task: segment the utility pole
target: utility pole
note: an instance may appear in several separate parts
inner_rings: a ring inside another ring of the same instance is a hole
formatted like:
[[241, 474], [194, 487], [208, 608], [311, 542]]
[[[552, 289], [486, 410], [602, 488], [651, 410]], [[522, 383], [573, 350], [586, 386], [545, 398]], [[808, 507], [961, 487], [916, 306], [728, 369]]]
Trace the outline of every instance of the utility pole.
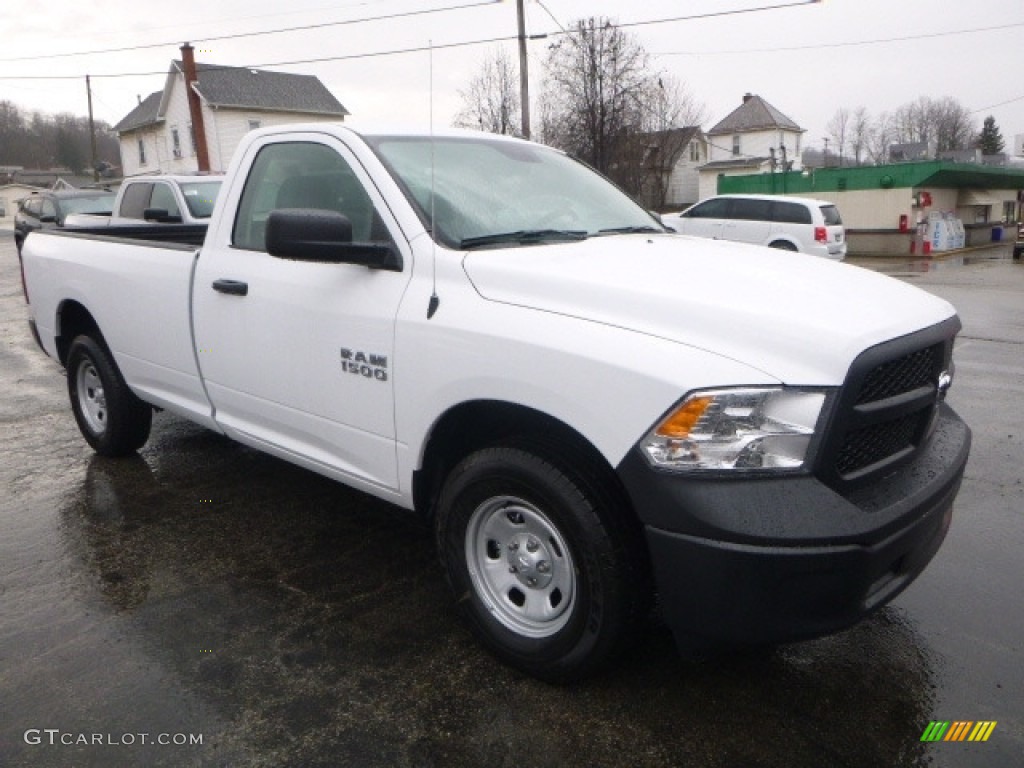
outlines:
[[99, 182], [99, 174], [97, 164], [96, 140], [93, 113], [90, 76], [86, 75], [89, 126], [91, 147], [91, 164], [94, 184]]
[[524, 6], [524, 0], [517, 0], [519, 57], [520, 67], [520, 91], [522, 122], [522, 134], [525, 139], [530, 139], [530, 124], [529, 89], [528, 62], [525, 27]]

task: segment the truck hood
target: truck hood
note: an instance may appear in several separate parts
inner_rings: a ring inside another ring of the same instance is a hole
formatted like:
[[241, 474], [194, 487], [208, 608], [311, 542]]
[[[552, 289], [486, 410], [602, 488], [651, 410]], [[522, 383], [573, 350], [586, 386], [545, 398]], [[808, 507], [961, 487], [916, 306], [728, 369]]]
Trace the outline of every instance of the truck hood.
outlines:
[[474, 287], [484, 299], [575, 317], [658, 337], [720, 355], [757, 369], [782, 382], [793, 385], [840, 385], [853, 359], [866, 348], [940, 322], [956, 313], [951, 304], [897, 280], [864, 269], [802, 254], [730, 242], [674, 235], [624, 235], [592, 238], [578, 242], [473, 251], [465, 256], [464, 268]]

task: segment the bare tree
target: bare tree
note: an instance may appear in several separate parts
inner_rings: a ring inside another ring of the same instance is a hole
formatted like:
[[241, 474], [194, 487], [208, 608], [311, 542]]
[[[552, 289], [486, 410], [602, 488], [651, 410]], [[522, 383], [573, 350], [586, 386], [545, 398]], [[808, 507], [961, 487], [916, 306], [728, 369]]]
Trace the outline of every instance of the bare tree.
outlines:
[[663, 206], [668, 187], [668, 175], [688, 140], [680, 128], [696, 125], [704, 118], [704, 109], [677, 79], [650, 69], [648, 55], [636, 39], [601, 17], [577, 21], [570, 33], [550, 47], [545, 64], [545, 82], [541, 106], [541, 135], [544, 141], [574, 154], [612, 178], [631, 194], [644, 197], [649, 206]]
[[946, 97], [932, 102], [931, 119], [934, 126], [936, 148], [938, 152], [953, 150], [961, 150], [970, 148], [977, 135], [977, 131], [971, 119], [969, 110], [952, 97]]
[[609, 176], [625, 144], [637, 131], [642, 130], [644, 109], [649, 90], [648, 56], [638, 42], [605, 19], [591, 18], [577, 22], [573, 30], [551, 46], [545, 64], [545, 122], [542, 127], [545, 140], [574, 154]]
[[853, 152], [855, 163], [857, 166], [861, 165], [862, 157], [866, 151], [871, 128], [871, 123], [868, 111], [865, 106], [858, 106], [854, 111], [852, 115], [852, 120], [850, 128], [850, 146]]
[[829, 121], [826, 127], [830, 137], [833, 139], [836, 151], [839, 157], [839, 165], [842, 166], [845, 148], [847, 143], [847, 135], [850, 123], [850, 113], [848, 109], [840, 107]]
[[889, 162], [889, 147], [897, 141], [896, 121], [891, 113], [883, 112], [874, 119], [870, 124], [866, 139], [866, 147], [867, 155], [871, 163], [877, 165]]
[[925, 96], [921, 96], [916, 100], [905, 104], [897, 108], [893, 113], [891, 126], [895, 133], [894, 139], [898, 143], [928, 143], [932, 136], [931, 115], [931, 100]]
[[922, 96], [915, 100], [903, 105], [894, 112], [892, 126], [895, 132], [894, 141], [901, 143], [918, 142], [928, 144], [929, 153], [969, 148], [976, 132], [967, 109], [955, 99], [948, 97], [938, 99]]
[[466, 89], [459, 91], [462, 107], [455, 117], [454, 124], [458, 127], [477, 129], [493, 133], [515, 135], [521, 135], [519, 83], [518, 71], [506, 51], [499, 48], [485, 58], [478, 75], [472, 79]]

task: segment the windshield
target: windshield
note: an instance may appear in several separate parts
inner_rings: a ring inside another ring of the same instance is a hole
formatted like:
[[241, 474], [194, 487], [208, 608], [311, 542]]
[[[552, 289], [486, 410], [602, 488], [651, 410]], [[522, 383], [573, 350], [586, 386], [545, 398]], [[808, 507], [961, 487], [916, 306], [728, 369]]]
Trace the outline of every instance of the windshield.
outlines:
[[180, 186], [187, 206], [193, 218], [209, 218], [212, 213], [218, 192], [223, 182], [219, 181], [212, 181], [182, 182]]
[[115, 197], [115, 193], [110, 193], [93, 196], [77, 196], [60, 199], [60, 207], [64, 216], [74, 213], [87, 214], [100, 214], [111, 215], [113, 208], [113, 204]]
[[403, 188], [428, 229], [433, 208], [435, 240], [451, 248], [491, 247], [574, 240], [615, 231], [664, 231], [649, 214], [603, 177], [566, 155], [539, 145], [476, 137], [434, 138], [432, 153], [430, 137], [378, 137], [366, 139]]

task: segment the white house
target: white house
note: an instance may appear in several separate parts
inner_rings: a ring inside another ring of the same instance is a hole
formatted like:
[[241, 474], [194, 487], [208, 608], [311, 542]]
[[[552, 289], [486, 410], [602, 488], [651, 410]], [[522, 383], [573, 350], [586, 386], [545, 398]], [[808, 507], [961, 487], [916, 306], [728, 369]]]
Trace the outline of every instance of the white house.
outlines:
[[677, 210], [688, 207], [699, 201], [699, 168], [708, 161], [708, 151], [707, 140], [698, 125], [661, 132], [670, 135], [668, 139], [660, 140], [659, 145], [669, 150], [673, 156], [662, 158], [663, 165], [661, 169], [664, 187], [664, 200], [656, 203], [669, 210]]
[[707, 132], [708, 162], [700, 168], [699, 198], [703, 199], [717, 193], [719, 176], [745, 175], [754, 173], [801, 169], [801, 139], [805, 130], [758, 95], [748, 93], [743, 96], [743, 103]]
[[[251, 129], [301, 121], [341, 121], [349, 113], [316, 77], [192, 62], [192, 47], [186, 44], [182, 49], [183, 59], [172, 61], [163, 90], [149, 95], [113, 128], [119, 136], [123, 176], [154, 172], [185, 173], [201, 170], [223, 173], [242, 137]], [[194, 106], [189, 104], [189, 89], [186, 85], [190, 71], [195, 73], [191, 89], [196, 98]], [[208, 168], [201, 168], [204, 151], [208, 159]], [[202, 125], [202, 136], [195, 131], [198, 124]]]

